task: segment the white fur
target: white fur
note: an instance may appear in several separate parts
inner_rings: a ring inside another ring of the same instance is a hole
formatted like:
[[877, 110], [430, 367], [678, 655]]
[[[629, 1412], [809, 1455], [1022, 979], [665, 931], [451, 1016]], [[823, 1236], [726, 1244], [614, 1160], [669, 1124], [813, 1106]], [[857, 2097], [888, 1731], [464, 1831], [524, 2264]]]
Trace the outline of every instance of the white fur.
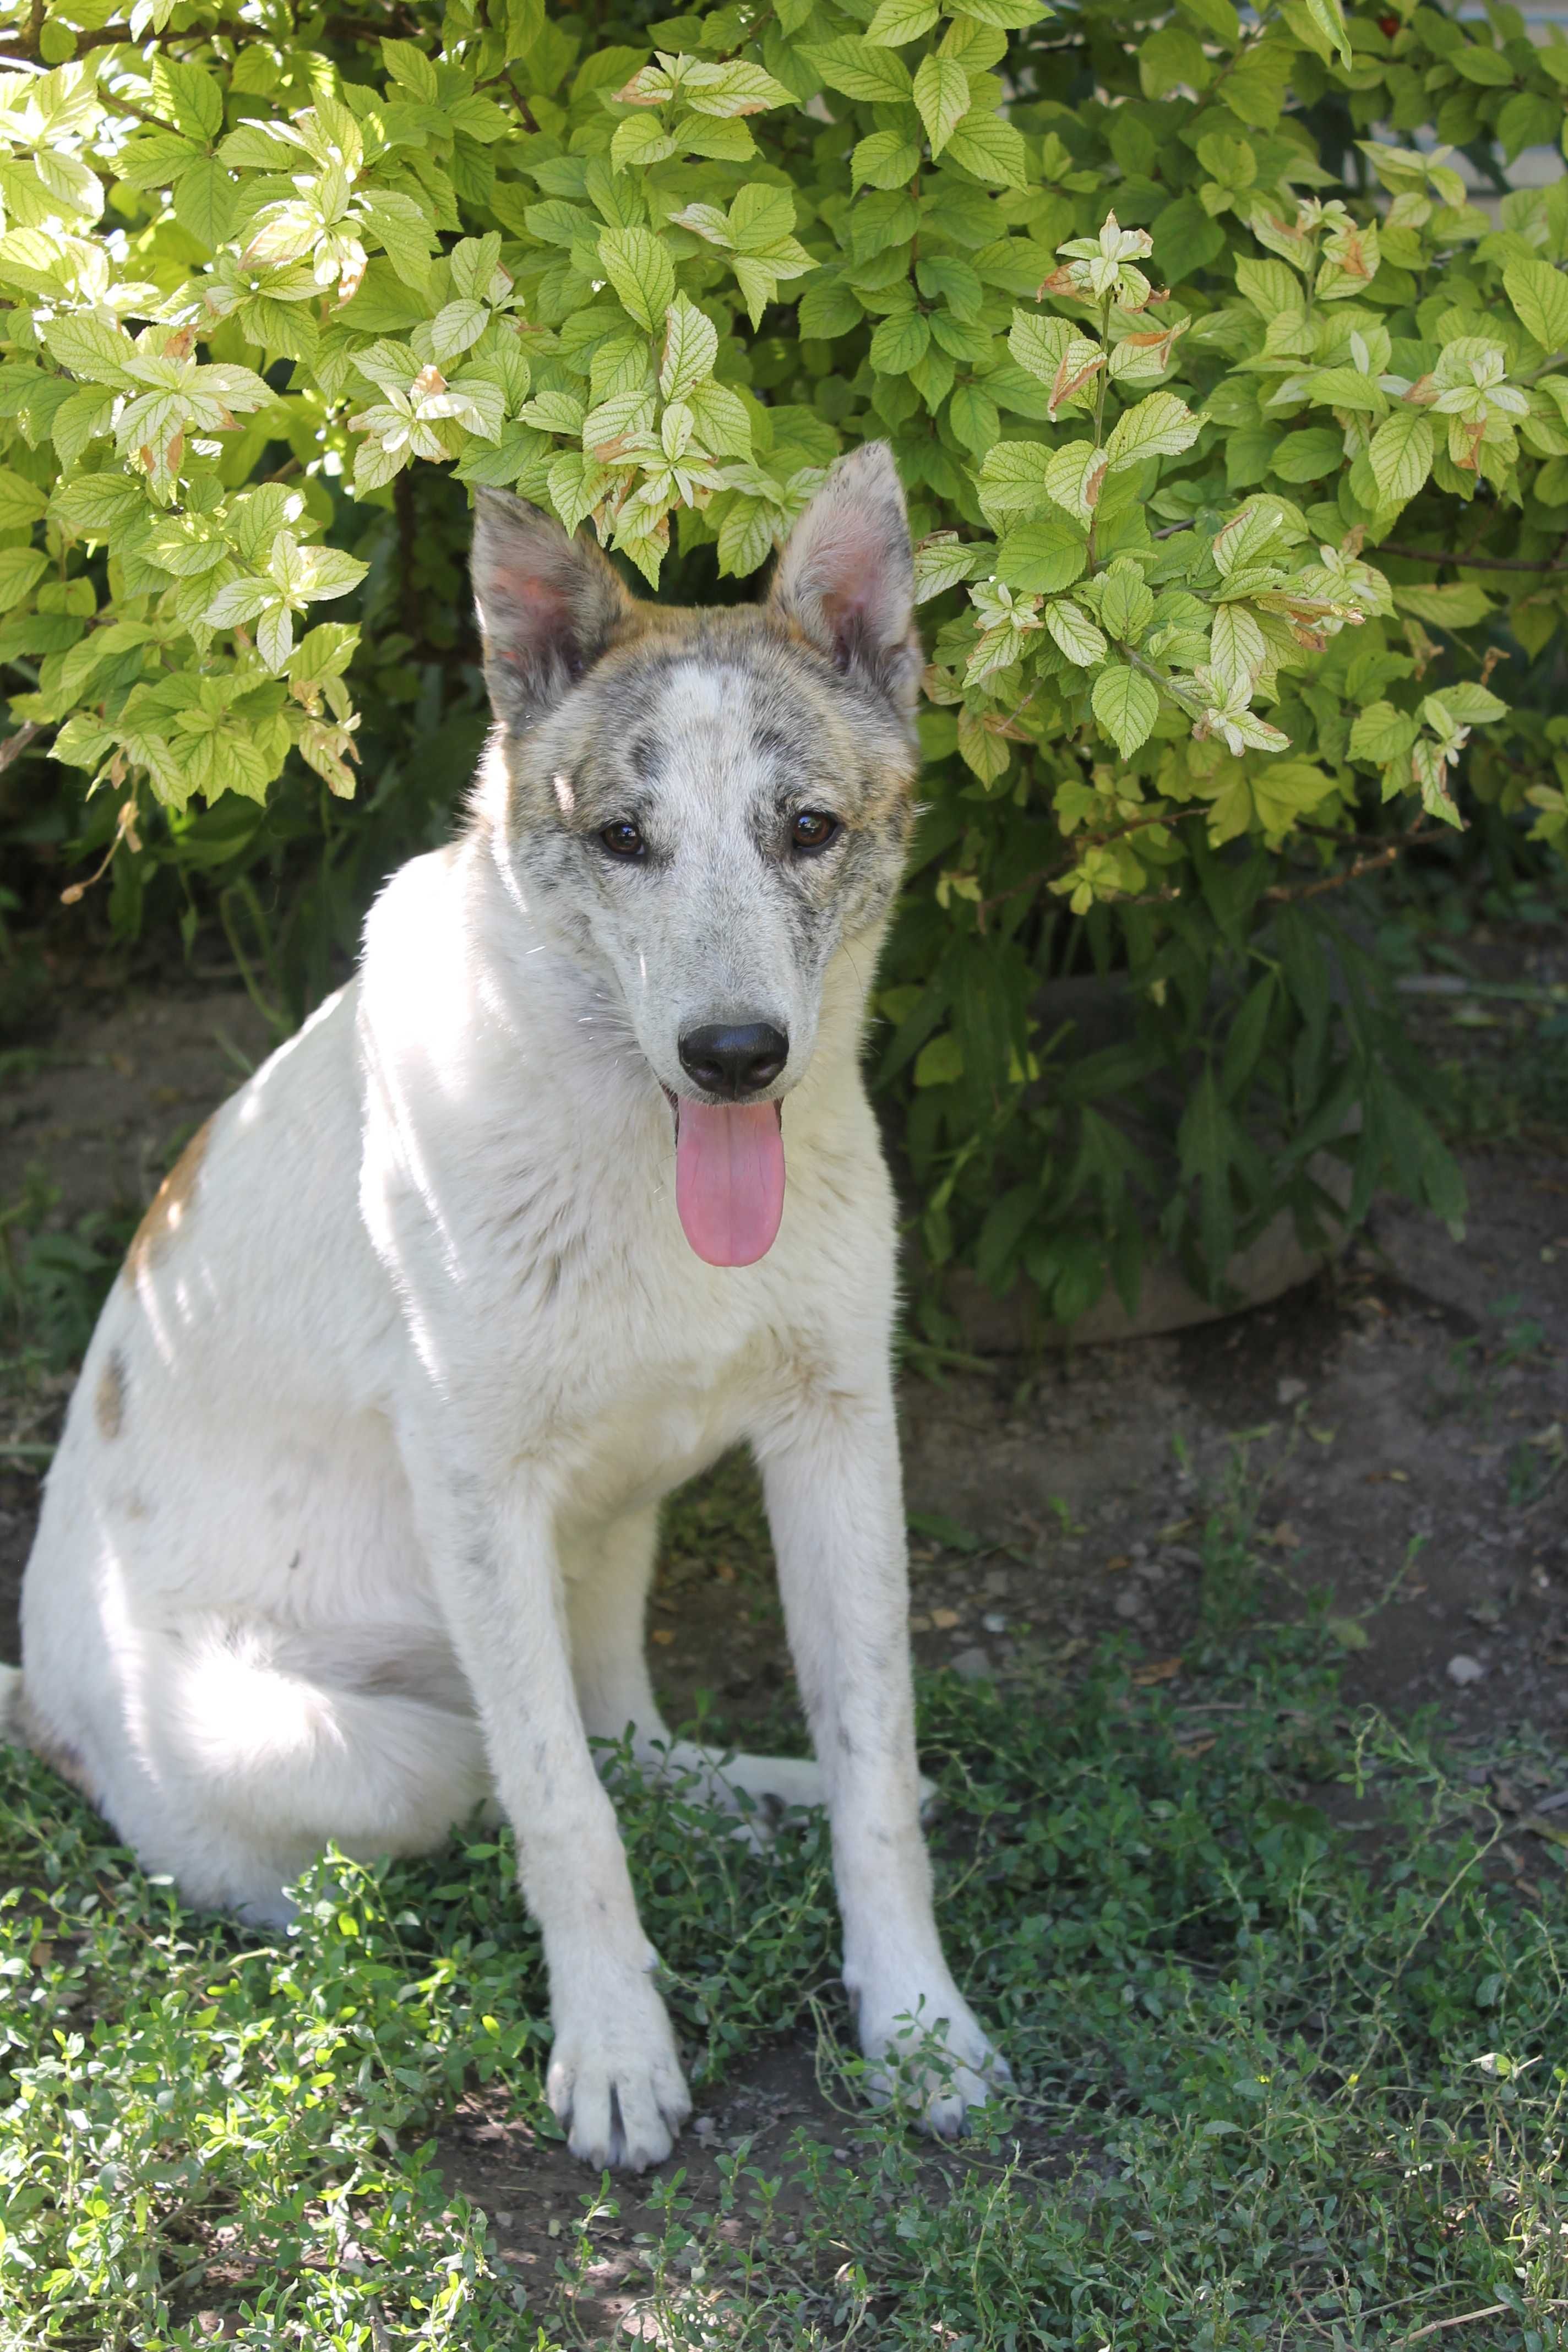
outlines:
[[[523, 1891], [543, 1934], [556, 2034], [548, 2090], [581, 2158], [643, 2167], [664, 2158], [690, 2105], [590, 1737], [631, 1734], [638, 1756], [768, 1805], [827, 1802], [844, 1923], [844, 1973], [880, 2076], [947, 2131], [1005, 2071], [952, 1982], [936, 1933], [921, 1832], [908, 1655], [905, 1532], [889, 1355], [894, 1297], [894, 1205], [857, 1057], [875, 931], [841, 943], [820, 976], [780, 970], [796, 1040], [783, 1116], [789, 1184], [778, 1242], [753, 1267], [716, 1271], [694, 1255], [676, 1218], [672, 1115], [633, 1035], [667, 1034], [645, 1003], [604, 1017], [612, 966], [530, 892], [494, 774], [486, 824], [396, 875], [370, 917], [362, 971], [221, 1109], [180, 1219], [109, 1298], [71, 1404], [23, 1596], [26, 1725], [42, 1751], [65, 1758], [149, 1870], [172, 1872], [190, 1900], [286, 1921], [289, 1884], [329, 1838], [361, 1856], [423, 1852], [492, 1793], [516, 1827]], [[819, 1764], [671, 1749], [643, 1660], [643, 1616], [660, 1496], [742, 1440], [762, 1465], [790, 1639]], [[736, 873], [749, 853], [739, 810], [711, 812], [706, 856], [728, 823]], [[899, 2040], [914, 2014], [946, 2044], [905, 2065]], [[721, 992], [744, 929], [716, 924]], [[105, 1378], [116, 1383], [117, 1412], [96, 1409]]]

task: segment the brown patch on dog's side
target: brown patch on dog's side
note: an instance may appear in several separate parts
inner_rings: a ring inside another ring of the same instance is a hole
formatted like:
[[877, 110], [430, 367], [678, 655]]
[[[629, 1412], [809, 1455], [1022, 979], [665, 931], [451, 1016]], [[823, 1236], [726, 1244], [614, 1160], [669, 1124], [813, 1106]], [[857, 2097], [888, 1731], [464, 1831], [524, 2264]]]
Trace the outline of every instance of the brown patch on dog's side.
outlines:
[[210, 1118], [193, 1136], [151, 1203], [132, 1240], [122, 1270], [122, 1280], [133, 1289], [144, 1272], [150, 1272], [163, 1258], [181, 1225], [187, 1220], [194, 1202], [199, 1175], [211, 1136], [212, 1121]]
[[52, 1735], [29, 1704], [25, 1684], [17, 1700], [11, 1736], [92, 1802], [98, 1802], [80, 1754], [68, 1743]]
[[120, 1434], [123, 1423], [125, 1393], [125, 1374], [122, 1360], [117, 1351], [111, 1353], [100, 1379], [95, 1394], [94, 1408], [98, 1428], [105, 1440], [112, 1441]]

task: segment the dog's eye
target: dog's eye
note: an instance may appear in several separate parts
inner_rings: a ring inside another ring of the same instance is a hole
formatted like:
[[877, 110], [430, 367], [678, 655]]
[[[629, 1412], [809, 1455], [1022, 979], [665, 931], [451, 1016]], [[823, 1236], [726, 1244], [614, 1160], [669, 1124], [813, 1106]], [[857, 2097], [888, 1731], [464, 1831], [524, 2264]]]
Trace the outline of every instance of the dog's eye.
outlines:
[[600, 838], [606, 849], [616, 857], [627, 860], [639, 859], [645, 853], [645, 841], [638, 828], [628, 821], [617, 821], [603, 828]]
[[807, 852], [818, 851], [828, 845], [842, 829], [839, 821], [829, 814], [818, 811], [805, 811], [795, 816], [791, 828], [791, 844], [795, 849]]

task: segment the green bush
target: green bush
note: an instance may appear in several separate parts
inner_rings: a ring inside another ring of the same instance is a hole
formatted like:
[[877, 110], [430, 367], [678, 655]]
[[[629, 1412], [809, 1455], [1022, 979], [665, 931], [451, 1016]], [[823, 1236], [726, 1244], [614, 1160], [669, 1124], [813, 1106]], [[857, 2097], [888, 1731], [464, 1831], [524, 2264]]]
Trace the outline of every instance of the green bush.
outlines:
[[[134, 929], [151, 889], [193, 925], [216, 889], [237, 950], [265, 953], [282, 998], [316, 993], [375, 873], [444, 823], [482, 725], [460, 578], [468, 484], [507, 484], [598, 534], [659, 592], [710, 597], [757, 573], [837, 451], [886, 434], [909, 488], [930, 620], [928, 817], [881, 987], [882, 1081], [900, 1100], [927, 1261], [965, 1257], [998, 1286], [1024, 1273], [1062, 1318], [1136, 1281], [1148, 1223], [1208, 1282], [1282, 1204], [1310, 1227], [1322, 1205], [1312, 1155], [1356, 1119], [1352, 1213], [1387, 1179], [1455, 1217], [1463, 1197], [1360, 949], [1332, 932], [1333, 887], [1484, 806], [1507, 834], [1568, 837], [1568, 719], [1552, 717], [1568, 568], [1568, 184], [1507, 194], [1502, 165], [1563, 133], [1568, 44], [1534, 45], [1509, 5], [1469, 22], [1402, 0], [1347, 19], [1338, 0], [1273, 0], [1244, 26], [1230, 0], [1179, 0], [1173, 10], [994, 0], [758, 0], [655, 19], [635, 0], [574, 16], [512, 0], [336, 18], [267, 0], [250, 22], [187, 0], [38, 0], [9, 10], [12, 71], [2, 79], [0, 654], [21, 676], [8, 753], [46, 736], [71, 780], [34, 784], [33, 831], [111, 854], [114, 919]], [[1122, 975], [1124, 1034], [1086, 1055], [1041, 983], [1085, 970]], [[267, 913], [283, 873], [298, 940]]]

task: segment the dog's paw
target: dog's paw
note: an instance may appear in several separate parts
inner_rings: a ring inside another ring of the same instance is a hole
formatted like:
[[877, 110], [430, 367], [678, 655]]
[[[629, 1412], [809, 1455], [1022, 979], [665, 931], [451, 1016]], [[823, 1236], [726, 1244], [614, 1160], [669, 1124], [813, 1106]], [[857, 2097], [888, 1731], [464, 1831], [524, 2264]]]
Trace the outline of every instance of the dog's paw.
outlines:
[[868, 2090], [874, 2105], [897, 2107], [933, 2136], [951, 2138], [963, 2132], [971, 2111], [1005, 2094], [1012, 2083], [1012, 2073], [952, 1983], [899, 2000], [888, 1993], [874, 2005], [863, 1999], [860, 2005], [862, 2047], [868, 2062]]
[[563, 2128], [572, 2155], [594, 2168], [641, 2171], [664, 2160], [671, 2152], [675, 2137], [691, 2111], [691, 2102], [663, 2002], [646, 1979], [634, 1979], [612, 2012], [579, 2017], [567, 2012], [559, 2021], [545, 2085], [548, 2101]]

